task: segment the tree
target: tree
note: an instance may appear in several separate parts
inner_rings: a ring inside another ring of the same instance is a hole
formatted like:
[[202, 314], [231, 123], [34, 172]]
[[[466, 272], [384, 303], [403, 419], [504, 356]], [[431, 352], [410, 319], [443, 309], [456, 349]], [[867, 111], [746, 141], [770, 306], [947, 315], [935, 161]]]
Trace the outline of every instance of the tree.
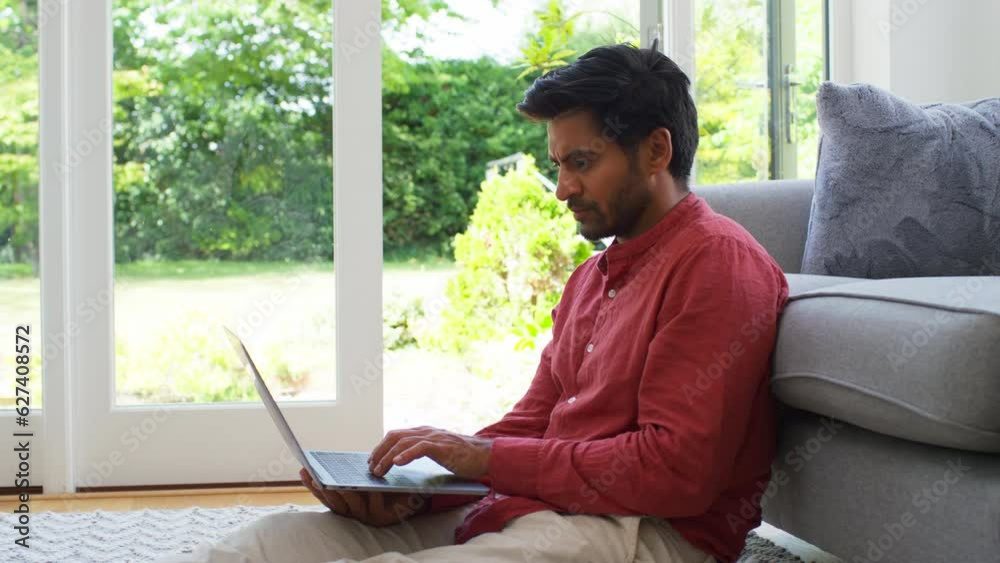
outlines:
[[[180, 0], [119, 0], [114, 3], [114, 164], [116, 259], [189, 258], [326, 259], [332, 258], [332, 131], [331, 90], [332, 16], [329, 0], [262, 0], [258, 3], [192, 3]], [[37, 246], [37, 117], [38, 111], [36, 1], [0, 0], [0, 53], [6, 61], [0, 73], [4, 101], [0, 109], [0, 258], [17, 261]], [[382, 11], [383, 25], [391, 28], [447, 8], [444, 0], [385, 0]]]
[[31, 263], [36, 276], [38, 260], [38, 148], [37, 20], [33, 17], [36, 2], [23, 0], [0, 0], [0, 58], [4, 61], [0, 69], [0, 135], [0, 262]]
[[[175, 1], [142, 6], [140, 35], [128, 37], [121, 49], [124, 56], [116, 59], [116, 215], [129, 221], [116, 221], [117, 259], [122, 260], [151, 257], [294, 259], [331, 258], [332, 111], [330, 105], [332, 37], [329, 4], [320, 2], [283, 3], [279, 1], [258, 6], [230, 3], [209, 4]], [[135, 33], [132, 17], [115, 18]], [[125, 13], [137, 6], [124, 6]]]
[[547, 150], [545, 128], [527, 120], [515, 110], [530, 82], [516, 78], [510, 68], [486, 59], [473, 61], [431, 61], [403, 66], [404, 70], [392, 80], [385, 78], [383, 92], [384, 238], [387, 252], [416, 247], [450, 255], [452, 237], [465, 230], [478, 198], [478, 187], [484, 176], [487, 162], [523, 151], [544, 159]]

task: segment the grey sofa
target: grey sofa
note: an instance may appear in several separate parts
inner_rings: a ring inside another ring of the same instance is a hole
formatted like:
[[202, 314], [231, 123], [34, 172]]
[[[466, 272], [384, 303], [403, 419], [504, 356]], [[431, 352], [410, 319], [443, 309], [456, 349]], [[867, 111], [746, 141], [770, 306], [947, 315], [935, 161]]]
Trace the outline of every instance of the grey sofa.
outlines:
[[791, 297], [780, 319], [771, 387], [779, 402], [781, 421], [771, 484], [762, 501], [765, 521], [849, 562], [1000, 562], [1000, 265], [984, 265], [983, 276], [864, 280], [800, 274], [814, 182], [795, 180], [692, 187], [715, 210], [739, 222], [759, 240], [787, 273]]

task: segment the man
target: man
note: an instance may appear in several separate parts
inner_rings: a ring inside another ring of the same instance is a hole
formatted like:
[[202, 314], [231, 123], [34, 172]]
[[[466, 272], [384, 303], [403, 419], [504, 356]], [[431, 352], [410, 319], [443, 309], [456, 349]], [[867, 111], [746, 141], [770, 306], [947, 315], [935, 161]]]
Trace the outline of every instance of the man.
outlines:
[[320, 490], [303, 469], [302, 480], [333, 513], [291, 513], [269, 516], [198, 554], [192, 560], [294, 562], [346, 560], [475, 562], [482, 561], [711, 563], [736, 561], [749, 530], [760, 524], [760, 493], [767, 485], [775, 449], [775, 412], [768, 385], [776, 321], [789, 295], [787, 283], [777, 264], [743, 227], [716, 213], [687, 186], [698, 141], [696, 108], [689, 94], [689, 80], [671, 60], [654, 50], [618, 45], [593, 49], [577, 61], [537, 79], [517, 108], [529, 118], [547, 123], [550, 156], [559, 168], [556, 196], [572, 210], [581, 234], [591, 240], [614, 236], [611, 246], [575, 269], [553, 314], [553, 334], [526, 394], [503, 419], [470, 436], [427, 427], [391, 431], [373, 450], [370, 461], [374, 474], [427, 455], [459, 475], [489, 483], [492, 494], [482, 499], [453, 495], [417, 496]]

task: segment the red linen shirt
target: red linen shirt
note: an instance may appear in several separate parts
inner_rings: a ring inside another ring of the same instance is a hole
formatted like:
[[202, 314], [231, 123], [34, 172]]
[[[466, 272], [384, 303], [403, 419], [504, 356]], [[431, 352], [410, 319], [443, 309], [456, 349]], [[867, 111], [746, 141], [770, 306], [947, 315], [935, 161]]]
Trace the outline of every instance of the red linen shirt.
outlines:
[[[646, 515], [667, 519], [691, 544], [725, 562], [737, 561], [747, 533], [761, 522], [760, 497], [771, 476], [771, 463], [776, 453], [776, 411], [768, 386], [777, 319], [788, 298], [788, 284], [779, 266], [753, 237], [734, 221], [714, 211], [692, 191], [655, 225], [634, 239], [614, 243], [575, 269], [553, 314], [553, 332], [527, 393], [503, 419], [477, 432], [477, 436], [493, 438], [489, 474], [482, 479], [493, 488], [489, 496], [481, 498], [454, 534], [460, 544], [479, 534], [501, 530], [512, 518], [545, 509], [566, 513]], [[473, 500], [459, 495], [433, 496], [431, 511], [443, 510]]]

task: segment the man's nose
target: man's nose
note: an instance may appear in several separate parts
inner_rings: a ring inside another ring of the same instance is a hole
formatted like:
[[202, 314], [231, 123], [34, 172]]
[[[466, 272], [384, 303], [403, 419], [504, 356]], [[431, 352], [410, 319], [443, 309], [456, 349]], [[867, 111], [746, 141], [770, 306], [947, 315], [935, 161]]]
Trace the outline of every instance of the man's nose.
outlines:
[[560, 169], [557, 181], [556, 192], [556, 197], [561, 201], [566, 201], [568, 198], [581, 192], [580, 185], [576, 177], [575, 176]]

